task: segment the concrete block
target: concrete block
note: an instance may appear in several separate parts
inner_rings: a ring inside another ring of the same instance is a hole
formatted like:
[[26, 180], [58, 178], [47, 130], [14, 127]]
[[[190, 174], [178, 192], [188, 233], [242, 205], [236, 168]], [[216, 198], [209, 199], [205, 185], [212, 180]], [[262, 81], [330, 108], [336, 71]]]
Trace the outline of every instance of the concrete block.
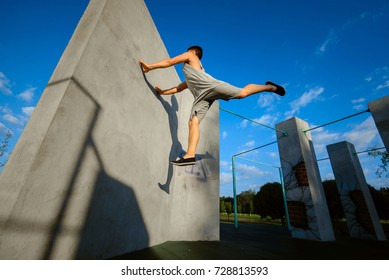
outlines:
[[172, 87], [181, 82], [174, 68], [156, 70], [144, 75], [138, 63], [139, 58], [152, 62], [169, 57], [145, 4], [142, 0], [91, 0], [59, 62], [30, 120], [22, 134], [0, 178], [0, 259], [105, 259], [168, 241], [181, 240], [219, 240], [219, 113], [217, 101], [203, 122], [201, 129], [202, 137], [198, 150], [198, 161], [193, 172], [187, 172], [185, 168], [171, 166], [170, 161], [176, 158], [186, 147], [188, 131], [187, 125], [193, 98], [189, 92], [167, 97], [157, 96], [150, 85], [160, 83], [162, 87]]
[[387, 151], [389, 151], [389, 96], [386, 96], [382, 98], [369, 103], [368, 102], [368, 107], [372, 115], [380, 135], [385, 146]]
[[331, 221], [320, 176], [313, 146], [310, 132], [303, 133], [303, 129], [308, 129], [308, 124], [302, 120], [297, 118], [292, 118], [276, 125], [276, 128], [282, 131], [287, 131], [289, 135], [285, 136], [280, 132], [277, 132], [279, 153], [280, 153], [281, 165], [284, 178], [285, 190], [291, 228], [292, 237], [297, 238], [326, 241], [330, 241], [335, 240]]
[[326, 146], [327, 149], [337, 185], [338, 190], [347, 221], [349, 232], [352, 237], [370, 239], [386, 240], [386, 238], [375, 207], [360, 163], [353, 144], [345, 141]]

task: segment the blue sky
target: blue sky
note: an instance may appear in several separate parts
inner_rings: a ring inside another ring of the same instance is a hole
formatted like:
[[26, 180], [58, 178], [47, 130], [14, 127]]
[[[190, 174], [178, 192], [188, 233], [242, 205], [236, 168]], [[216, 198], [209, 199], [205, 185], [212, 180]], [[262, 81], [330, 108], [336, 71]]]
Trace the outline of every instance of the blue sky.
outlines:
[[[243, 0], [239, 1], [221, 0], [175, 1], [145, 0], [170, 56], [178, 55], [192, 45], [201, 45], [204, 49], [203, 64], [207, 72], [217, 78], [238, 86], [243, 86], [249, 83], [264, 83], [267, 79], [281, 84], [287, 89], [287, 95], [282, 98], [270, 93], [252, 96], [246, 99], [220, 103], [221, 107], [272, 126], [293, 116], [303, 119], [313, 127], [365, 110], [369, 102], [389, 94], [389, 2], [376, 0], [368, 1], [277, 1]], [[10, 140], [9, 151], [14, 146], [38, 101], [87, 4], [88, 0], [26, 1], [0, 1], [0, 136], [10, 129], [13, 135]], [[275, 132], [251, 123], [221, 111], [220, 135], [221, 151], [221, 195], [232, 195], [231, 158], [233, 154], [275, 141]], [[313, 131], [312, 135], [318, 159], [327, 158], [326, 145], [346, 140], [354, 144], [358, 151], [383, 146], [370, 114], [366, 113], [339, 123]], [[279, 180], [277, 169], [238, 159], [238, 192], [249, 189], [257, 190], [266, 182]], [[375, 174], [379, 161], [361, 153], [360, 158], [368, 183], [378, 188], [388, 186], [387, 179], [378, 179]], [[244, 156], [249, 159], [280, 166], [277, 145], [272, 145]], [[328, 160], [318, 162], [323, 181], [334, 177]], [[176, 69], [183, 80], [181, 66]]]

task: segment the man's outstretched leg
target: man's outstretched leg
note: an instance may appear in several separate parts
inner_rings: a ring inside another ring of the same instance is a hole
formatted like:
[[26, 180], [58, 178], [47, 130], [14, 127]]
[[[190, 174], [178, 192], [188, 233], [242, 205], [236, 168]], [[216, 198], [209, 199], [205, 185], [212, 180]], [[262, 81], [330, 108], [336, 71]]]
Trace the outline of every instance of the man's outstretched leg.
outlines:
[[200, 128], [199, 126], [200, 122], [197, 116], [194, 116], [189, 122], [188, 148], [187, 151], [183, 158], [175, 161], [172, 161], [172, 164], [182, 166], [195, 164], [195, 155], [200, 136]]
[[265, 85], [251, 84], [246, 85], [241, 91], [237, 98], [244, 98], [253, 94], [254, 94], [266, 91], [269, 92], [273, 92], [277, 94], [282, 96], [285, 95], [285, 91], [283, 87], [269, 81], [265, 83], [267, 84]]

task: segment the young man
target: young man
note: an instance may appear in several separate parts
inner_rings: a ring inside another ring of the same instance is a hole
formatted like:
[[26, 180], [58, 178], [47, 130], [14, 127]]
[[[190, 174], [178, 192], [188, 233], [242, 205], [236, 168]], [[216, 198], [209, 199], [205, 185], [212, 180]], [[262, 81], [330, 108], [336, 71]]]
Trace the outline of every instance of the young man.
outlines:
[[203, 53], [202, 48], [198, 46], [188, 47], [188, 51], [173, 58], [163, 60], [155, 63], [149, 64], [141, 60], [139, 61], [144, 73], [160, 68], [166, 68], [180, 63], [184, 63], [183, 69], [186, 80], [175, 87], [163, 90], [158, 84], [155, 88], [158, 93], [162, 95], [174, 94], [182, 91], [188, 88], [192, 93], [195, 99], [193, 103], [189, 121], [189, 125], [188, 148], [186, 153], [181, 159], [173, 161], [172, 164], [182, 166], [195, 164], [195, 153], [199, 141], [200, 133], [199, 125], [201, 121], [214, 101], [218, 99], [228, 100], [233, 99], [240, 99], [258, 93], [266, 91], [275, 93], [282, 96], [286, 94], [283, 87], [268, 81], [265, 85], [249, 84], [242, 88], [239, 88], [214, 78], [205, 72], [200, 61]]

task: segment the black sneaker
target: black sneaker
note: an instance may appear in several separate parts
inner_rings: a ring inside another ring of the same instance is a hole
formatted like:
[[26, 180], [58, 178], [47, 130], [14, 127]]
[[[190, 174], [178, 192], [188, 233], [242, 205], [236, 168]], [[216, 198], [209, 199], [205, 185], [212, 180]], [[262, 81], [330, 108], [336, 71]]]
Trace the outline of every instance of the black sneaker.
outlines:
[[195, 157], [190, 157], [192, 158], [182, 158], [178, 160], [177, 160], [170, 162], [174, 165], [180, 166], [195, 165], [195, 161], [196, 163]]
[[271, 85], [276, 87], [277, 88], [275, 92], [277, 94], [281, 96], [284, 96], [285, 94], [285, 89], [281, 86], [274, 83], [270, 81], [268, 81], [267, 80], [266, 85]]

